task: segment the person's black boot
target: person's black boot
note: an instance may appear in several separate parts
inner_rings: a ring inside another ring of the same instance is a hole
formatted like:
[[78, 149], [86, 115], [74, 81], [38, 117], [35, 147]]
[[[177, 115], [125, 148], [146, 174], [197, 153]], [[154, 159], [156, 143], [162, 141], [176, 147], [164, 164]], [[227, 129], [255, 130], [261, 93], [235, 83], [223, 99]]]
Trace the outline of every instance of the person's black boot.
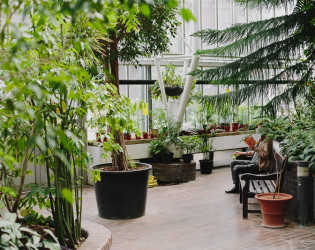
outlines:
[[225, 193], [239, 193], [239, 189], [238, 188], [237, 189], [235, 185], [231, 190], [225, 191]]

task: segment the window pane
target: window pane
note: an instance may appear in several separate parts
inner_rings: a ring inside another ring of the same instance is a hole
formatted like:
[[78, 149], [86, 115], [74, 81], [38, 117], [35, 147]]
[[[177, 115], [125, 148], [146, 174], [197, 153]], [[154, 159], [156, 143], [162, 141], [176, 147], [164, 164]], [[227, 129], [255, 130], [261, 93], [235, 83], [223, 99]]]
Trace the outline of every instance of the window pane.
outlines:
[[[211, 29], [215, 29], [217, 28], [216, 21], [216, 9], [215, 0], [202, 0], [201, 3], [201, 19], [200, 17], [201, 23], [201, 27], [202, 29], [206, 29], [210, 28]], [[201, 43], [202, 49], [208, 49], [217, 47], [217, 44], [213, 44], [209, 45], [205, 43]]]
[[218, 2], [218, 29], [221, 30], [231, 26], [232, 25], [231, 14], [231, 4], [230, 0], [221, 0], [219, 1]]

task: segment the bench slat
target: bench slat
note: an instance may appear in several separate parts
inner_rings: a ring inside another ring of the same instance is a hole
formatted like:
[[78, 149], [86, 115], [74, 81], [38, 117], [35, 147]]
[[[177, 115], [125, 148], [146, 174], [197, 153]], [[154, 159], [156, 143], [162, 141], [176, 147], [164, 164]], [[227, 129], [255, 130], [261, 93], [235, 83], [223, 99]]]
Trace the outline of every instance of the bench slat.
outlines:
[[269, 193], [273, 193], [275, 189], [275, 183], [269, 180], [265, 181], [264, 181], [266, 186]]
[[251, 193], [257, 194], [257, 192], [255, 188], [253, 183], [251, 182], [253, 181], [250, 181], [249, 190], [250, 194]]
[[254, 185], [254, 189], [256, 190], [256, 194], [259, 194], [263, 192], [262, 189], [262, 187], [261, 187], [259, 182], [257, 181], [252, 181], [252, 185]]
[[262, 181], [258, 181], [261, 187], [263, 193], [268, 193], [270, 192], [270, 188], [269, 188], [271, 184], [269, 181], [260, 180]]

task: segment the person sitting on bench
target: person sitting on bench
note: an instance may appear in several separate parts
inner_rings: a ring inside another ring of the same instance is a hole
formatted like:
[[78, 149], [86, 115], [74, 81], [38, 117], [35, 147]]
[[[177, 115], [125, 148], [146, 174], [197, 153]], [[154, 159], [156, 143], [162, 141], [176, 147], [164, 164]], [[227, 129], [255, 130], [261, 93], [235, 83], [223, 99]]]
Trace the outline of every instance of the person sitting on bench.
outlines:
[[272, 156], [272, 150], [273, 146], [272, 139], [266, 138], [266, 135], [261, 135], [261, 137], [255, 146], [251, 147], [252, 151], [244, 152], [240, 152], [236, 151], [234, 155], [247, 156], [252, 156], [252, 160], [233, 160], [230, 165], [231, 168], [232, 178], [234, 186], [231, 190], [225, 191], [227, 193], [239, 193], [239, 174], [245, 173], [249, 173], [256, 174], [266, 172], [268, 169], [269, 163]]

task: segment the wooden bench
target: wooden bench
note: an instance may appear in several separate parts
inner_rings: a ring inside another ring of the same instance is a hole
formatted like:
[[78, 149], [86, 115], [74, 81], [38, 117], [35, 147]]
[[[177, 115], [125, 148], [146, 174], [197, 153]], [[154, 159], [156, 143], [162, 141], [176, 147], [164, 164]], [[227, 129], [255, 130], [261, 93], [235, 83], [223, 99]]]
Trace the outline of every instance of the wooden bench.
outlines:
[[273, 157], [271, 158], [270, 165], [266, 173], [258, 174], [251, 174], [247, 173], [239, 175], [240, 181], [240, 202], [243, 206], [243, 218], [248, 218], [248, 213], [259, 213], [262, 211], [255, 209], [248, 209], [248, 198], [254, 198], [256, 194], [265, 193], [272, 193], [277, 189], [276, 185], [277, 175], [277, 165], [279, 170], [279, 175], [281, 171], [280, 191], [281, 191], [282, 185], [285, 177], [285, 173], [287, 165], [288, 156], [283, 158], [279, 152], [275, 149], [273, 149]]

